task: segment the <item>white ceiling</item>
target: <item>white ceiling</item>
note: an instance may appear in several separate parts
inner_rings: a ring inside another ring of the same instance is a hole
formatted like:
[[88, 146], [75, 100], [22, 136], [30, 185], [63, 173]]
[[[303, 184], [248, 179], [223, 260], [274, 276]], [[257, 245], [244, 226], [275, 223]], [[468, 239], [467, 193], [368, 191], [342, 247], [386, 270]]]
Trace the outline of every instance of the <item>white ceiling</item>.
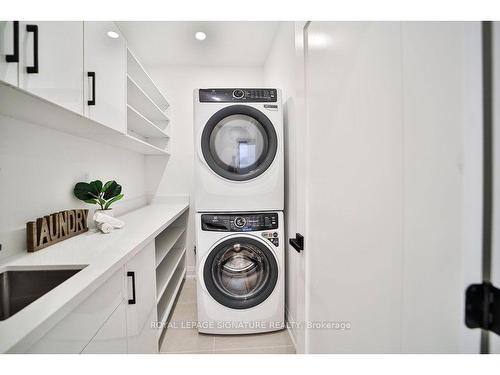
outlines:
[[[239, 66], [263, 66], [278, 27], [278, 22], [258, 22], [242, 21], [238, 22], [220, 21], [206, 21], [202, 22], [182, 21], [166, 21], [162, 22], [152, 21], [123, 21], [117, 23], [135, 54], [140, 58], [143, 64], [148, 66], [167, 65]], [[199, 41], [194, 38], [195, 31], [203, 31], [208, 35], [204, 41]]]

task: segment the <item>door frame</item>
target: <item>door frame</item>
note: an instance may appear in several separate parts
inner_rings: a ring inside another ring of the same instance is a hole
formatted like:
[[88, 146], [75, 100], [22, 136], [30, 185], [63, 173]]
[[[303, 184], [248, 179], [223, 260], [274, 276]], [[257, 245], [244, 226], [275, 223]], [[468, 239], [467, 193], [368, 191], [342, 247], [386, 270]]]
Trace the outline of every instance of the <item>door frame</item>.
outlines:
[[307, 192], [308, 170], [307, 166], [309, 162], [308, 141], [308, 137], [306, 90], [306, 72], [307, 30], [311, 21], [297, 21], [295, 24], [295, 70], [296, 74], [295, 101], [296, 108], [295, 113], [297, 124], [304, 124], [304, 126], [296, 126], [296, 146], [297, 154], [302, 156], [297, 158], [295, 167], [297, 172], [295, 183], [297, 188], [296, 197], [296, 231], [304, 235], [304, 250], [298, 254], [299, 258], [297, 281], [297, 310], [295, 334], [296, 346], [297, 353], [309, 353], [309, 338], [305, 325], [308, 321], [309, 315], [308, 307], [310, 301], [308, 292], [309, 288], [309, 275], [307, 271], [308, 259], [309, 253], [308, 248], [308, 205]]

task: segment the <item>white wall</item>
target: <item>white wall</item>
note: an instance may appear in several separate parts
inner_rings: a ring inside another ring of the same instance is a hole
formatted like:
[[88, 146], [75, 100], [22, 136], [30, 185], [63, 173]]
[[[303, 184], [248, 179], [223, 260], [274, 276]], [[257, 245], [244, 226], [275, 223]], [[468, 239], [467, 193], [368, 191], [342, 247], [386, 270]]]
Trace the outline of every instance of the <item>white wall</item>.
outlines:
[[63, 210], [81, 207], [90, 208], [94, 207], [76, 199], [72, 192], [76, 182], [98, 179], [105, 180], [114, 179], [123, 186], [125, 197], [114, 205], [117, 214], [145, 204], [144, 171], [144, 156], [131, 152], [36, 125], [0, 116], [0, 241], [3, 249], [0, 253], [0, 258], [20, 252], [26, 251], [26, 223], [44, 215]]
[[[263, 69], [259, 67], [242, 68], [238, 67], [177, 66], [173, 66], [148, 67], [148, 71], [152, 77], [168, 98], [172, 109], [170, 114], [171, 120], [170, 130], [172, 138], [171, 148], [172, 156], [166, 165], [162, 164], [161, 160], [157, 159], [157, 167], [151, 166], [155, 161], [148, 161], [148, 182], [148, 192], [157, 197], [186, 195], [193, 196], [193, 164], [195, 156], [193, 134], [193, 90], [197, 88], [222, 87], [252, 87], [263, 86]], [[189, 219], [187, 238], [188, 249], [187, 254], [187, 268], [188, 276], [194, 276], [194, 269], [195, 261], [193, 248], [194, 240], [194, 219], [192, 208]]]
[[[295, 22], [281, 22], [264, 66], [264, 76], [265, 86], [278, 88], [282, 89], [284, 115], [285, 153], [285, 207], [286, 239], [294, 237], [297, 230], [298, 215], [297, 204], [297, 159], [298, 155], [297, 140], [297, 86], [299, 78], [297, 74], [295, 39]], [[300, 272], [300, 260], [301, 254], [297, 253], [286, 241], [285, 255], [286, 261], [286, 309], [288, 322], [297, 322], [303, 320], [304, 300], [301, 291], [304, 287]], [[301, 334], [295, 329], [297, 325], [291, 325], [291, 332], [297, 348], [300, 352], [303, 345]]]

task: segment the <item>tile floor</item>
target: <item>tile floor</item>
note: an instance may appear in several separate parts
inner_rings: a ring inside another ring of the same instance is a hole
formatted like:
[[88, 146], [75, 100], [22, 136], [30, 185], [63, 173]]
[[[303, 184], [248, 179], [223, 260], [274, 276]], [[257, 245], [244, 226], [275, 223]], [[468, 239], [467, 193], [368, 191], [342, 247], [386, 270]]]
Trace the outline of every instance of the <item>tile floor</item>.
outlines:
[[[295, 349], [287, 331], [287, 330], [269, 333], [249, 335], [215, 335], [199, 334], [195, 328], [191, 329], [181, 328], [169, 328], [165, 334], [160, 351], [161, 353], [182, 354], [212, 354], [216, 353], [225, 354], [295, 354]], [[186, 279], [175, 306], [170, 320], [174, 322], [191, 321], [196, 321], [196, 283], [194, 279]]]

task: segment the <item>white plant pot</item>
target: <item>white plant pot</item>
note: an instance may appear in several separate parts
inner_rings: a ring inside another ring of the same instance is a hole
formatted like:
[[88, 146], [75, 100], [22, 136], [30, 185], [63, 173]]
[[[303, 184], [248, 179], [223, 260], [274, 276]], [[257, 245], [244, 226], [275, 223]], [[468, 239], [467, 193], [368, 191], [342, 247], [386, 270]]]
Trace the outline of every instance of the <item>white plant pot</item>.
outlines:
[[114, 217], [113, 209], [109, 209], [105, 210], [101, 209], [97, 209], [93, 212], [95, 213], [100, 212], [109, 216]]

